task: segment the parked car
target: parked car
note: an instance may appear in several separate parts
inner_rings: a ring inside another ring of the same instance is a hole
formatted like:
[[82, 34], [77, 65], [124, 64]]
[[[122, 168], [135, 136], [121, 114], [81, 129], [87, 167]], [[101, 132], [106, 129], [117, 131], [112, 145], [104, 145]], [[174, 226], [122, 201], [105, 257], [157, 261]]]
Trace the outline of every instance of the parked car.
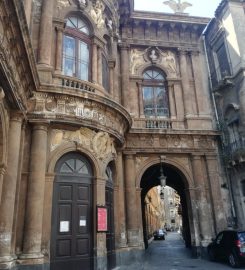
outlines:
[[157, 230], [153, 233], [154, 239], [155, 240], [156, 240], [160, 239], [165, 240], [165, 234], [164, 230], [160, 229], [158, 230]]
[[208, 245], [207, 249], [210, 260], [214, 261], [217, 260], [221, 259], [226, 260], [228, 261], [231, 267], [236, 268], [240, 267], [245, 261], [245, 231], [226, 230], [221, 232], [220, 232], [214, 240]]

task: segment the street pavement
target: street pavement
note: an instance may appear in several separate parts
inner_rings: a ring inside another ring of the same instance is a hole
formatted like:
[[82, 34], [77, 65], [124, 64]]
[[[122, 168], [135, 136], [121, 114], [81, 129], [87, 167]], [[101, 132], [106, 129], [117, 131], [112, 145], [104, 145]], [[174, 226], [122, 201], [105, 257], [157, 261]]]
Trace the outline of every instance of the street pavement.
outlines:
[[[117, 270], [180, 270], [228, 270], [233, 269], [225, 262], [211, 262], [206, 259], [201, 259], [193, 258], [189, 249], [185, 248], [184, 243], [179, 234], [175, 232], [171, 232], [166, 236], [166, 240], [160, 240], [152, 241], [148, 248], [145, 252], [144, 261], [136, 263], [132, 265], [118, 267]], [[245, 269], [245, 267], [243, 267], [239, 269]]]

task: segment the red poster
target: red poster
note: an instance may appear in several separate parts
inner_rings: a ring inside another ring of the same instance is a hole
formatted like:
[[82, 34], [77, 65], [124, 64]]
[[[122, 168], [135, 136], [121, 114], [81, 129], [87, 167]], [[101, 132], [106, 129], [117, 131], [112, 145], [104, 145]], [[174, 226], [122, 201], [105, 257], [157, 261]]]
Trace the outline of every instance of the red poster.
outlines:
[[106, 232], [108, 230], [107, 223], [107, 209], [106, 207], [98, 206], [97, 209], [97, 231], [100, 232]]

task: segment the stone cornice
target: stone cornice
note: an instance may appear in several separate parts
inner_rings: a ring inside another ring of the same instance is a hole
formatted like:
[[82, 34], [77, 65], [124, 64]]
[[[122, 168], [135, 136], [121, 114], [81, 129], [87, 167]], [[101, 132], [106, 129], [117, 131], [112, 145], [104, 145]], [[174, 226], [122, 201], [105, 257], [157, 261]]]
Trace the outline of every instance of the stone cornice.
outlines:
[[133, 20], [152, 21], [158, 22], [171, 23], [173, 22], [178, 24], [197, 25], [197, 26], [205, 28], [205, 27], [210, 20], [210, 18], [204, 17], [189, 16], [183, 15], [166, 13], [154, 12], [134, 11], [131, 16], [132, 21]]

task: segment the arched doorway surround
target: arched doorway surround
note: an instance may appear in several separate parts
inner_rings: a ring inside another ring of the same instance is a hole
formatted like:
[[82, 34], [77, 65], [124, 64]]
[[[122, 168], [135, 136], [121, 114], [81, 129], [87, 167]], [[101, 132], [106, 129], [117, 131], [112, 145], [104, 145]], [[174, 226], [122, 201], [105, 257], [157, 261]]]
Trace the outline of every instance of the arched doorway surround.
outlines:
[[52, 222], [51, 229], [51, 242], [50, 251], [51, 269], [67, 270], [68, 269], [77, 269], [84, 268], [89, 270], [93, 268], [93, 220], [93, 187], [92, 189], [93, 174], [92, 167], [87, 157], [77, 152], [71, 152], [62, 156], [58, 161], [55, 167], [56, 176], [53, 186]]
[[[181, 198], [182, 211], [183, 221], [183, 236], [185, 239], [186, 246], [195, 248], [200, 245], [199, 238], [198, 215], [196, 212], [195, 201], [196, 203], [196, 194], [192, 191], [193, 183], [193, 179], [190, 172], [180, 163], [175, 160], [165, 158], [163, 164], [163, 169], [164, 173], [167, 177], [166, 185], [167, 185], [173, 188], [177, 191]], [[141, 199], [142, 219], [142, 223], [144, 238], [145, 247], [147, 247], [147, 243], [146, 230], [144, 216], [144, 199], [147, 193], [151, 188], [160, 184], [159, 178], [160, 174], [160, 158], [147, 159], [138, 170], [139, 173], [137, 179], [137, 187], [141, 189]]]

